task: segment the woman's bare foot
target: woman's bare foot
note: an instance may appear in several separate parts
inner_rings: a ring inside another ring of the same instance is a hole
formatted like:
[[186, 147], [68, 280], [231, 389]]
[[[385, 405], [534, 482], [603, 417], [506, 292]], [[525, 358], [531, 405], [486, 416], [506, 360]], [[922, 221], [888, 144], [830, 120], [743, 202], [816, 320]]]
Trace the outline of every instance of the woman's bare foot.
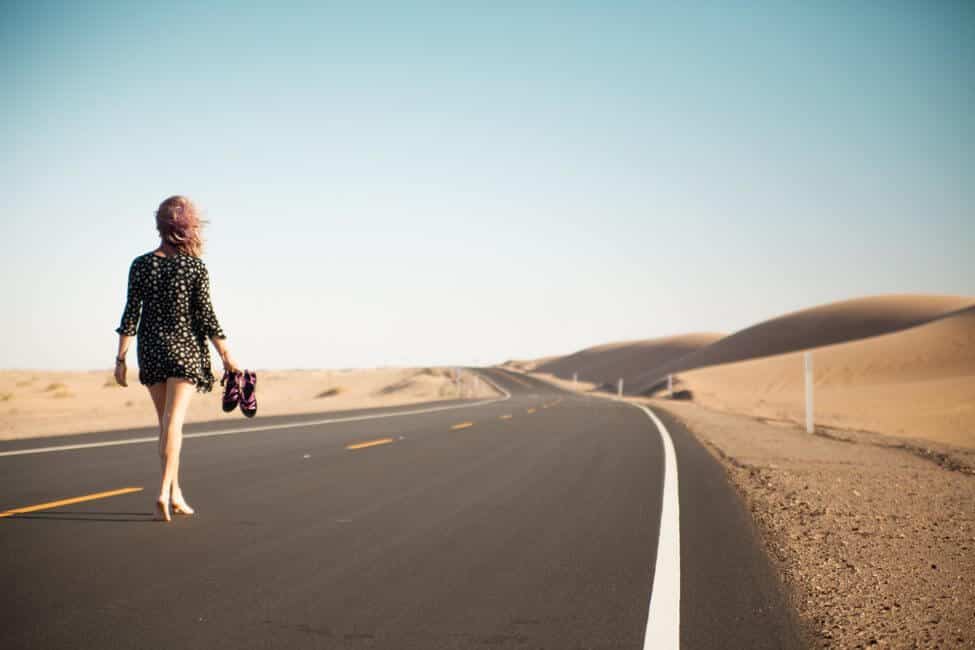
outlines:
[[195, 510], [186, 503], [181, 492], [177, 490], [172, 492], [172, 505], [174, 514], [187, 515], [191, 515], [195, 513]]
[[155, 515], [154, 519], [157, 521], [171, 522], [170, 507], [170, 502], [162, 498], [158, 498], [155, 504]]

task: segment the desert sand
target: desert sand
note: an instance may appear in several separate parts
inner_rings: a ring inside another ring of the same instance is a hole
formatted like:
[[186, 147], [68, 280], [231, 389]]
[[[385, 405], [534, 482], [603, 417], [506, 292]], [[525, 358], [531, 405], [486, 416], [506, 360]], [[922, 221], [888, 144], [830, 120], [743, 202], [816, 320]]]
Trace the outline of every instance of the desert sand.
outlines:
[[[815, 348], [812, 352], [815, 378], [814, 409], [816, 426], [847, 430], [864, 430], [902, 437], [921, 438], [975, 449], [975, 306], [947, 317], [903, 331], [846, 343]], [[682, 372], [676, 378], [679, 388], [689, 390], [695, 402], [713, 408], [764, 418], [796, 422], [804, 421], [803, 353], [794, 353]]]
[[575, 373], [581, 381], [598, 384], [614, 384], [622, 377], [626, 386], [645, 373], [646, 369], [656, 367], [686, 356], [721, 339], [723, 335], [712, 333], [697, 333], [647, 340], [641, 340], [607, 344], [589, 348], [561, 357], [550, 357], [533, 362], [523, 362], [507, 365], [513, 369], [540, 372], [562, 379], [571, 379]]
[[690, 354], [654, 367], [648, 367], [632, 386], [631, 394], [645, 394], [660, 386], [666, 375], [698, 368], [782, 354], [873, 337], [910, 328], [975, 305], [975, 298], [962, 296], [924, 295], [884, 295], [860, 298], [822, 305], [783, 315], [754, 325], [736, 332]]
[[[69, 372], [18, 370], [0, 371], [0, 440], [157, 426], [156, 415], [147, 391], [137, 380], [137, 370], [130, 368], [128, 388], [117, 386], [110, 370]], [[258, 416], [309, 413], [388, 406], [448, 399], [492, 397], [498, 395], [492, 387], [469, 372], [462, 371], [460, 385], [455, 385], [445, 368], [382, 368], [378, 369], [258, 371]], [[212, 393], [193, 396], [186, 422], [222, 420], [244, 421], [239, 411], [224, 413], [221, 408], [221, 388], [217, 384]]]
[[815, 425], [841, 430], [860, 430], [907, 438], [935, 441], [965, 447], [975, 447], [975, 297], [920, 295], [893, 295], [855, 299], [811, 308], [768, 320], [722, 338], [710, 333], [595, 346], [569, 355], [508, 366], [561, 383], [578, 371], [581, 386], [561, 385], [571, 388], [614, 390], [617, 377], [624, 377], [624, 392], [631, 395], [662, 394], [668, 374], [673, 373], [676, 389], [707, 407], [773, 420], [801, 423], [805, 418], [803, 351], [812, 351], [815, 370]]

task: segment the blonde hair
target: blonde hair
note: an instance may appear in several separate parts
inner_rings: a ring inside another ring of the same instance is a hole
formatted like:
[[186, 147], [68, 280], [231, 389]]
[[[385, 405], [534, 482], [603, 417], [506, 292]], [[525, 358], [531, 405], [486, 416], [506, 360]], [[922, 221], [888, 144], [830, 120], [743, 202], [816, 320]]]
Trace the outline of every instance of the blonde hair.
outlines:
[[162, 240], [176, 247], [180, 252], [198, 258], [202, 256], [203, 248], [202, 229], [206, 222], [199, 217], [199, 211], [191, 200], [184, 196], [176, 195], [164, 200], [159, 206], [156, 212], [156, 225]]

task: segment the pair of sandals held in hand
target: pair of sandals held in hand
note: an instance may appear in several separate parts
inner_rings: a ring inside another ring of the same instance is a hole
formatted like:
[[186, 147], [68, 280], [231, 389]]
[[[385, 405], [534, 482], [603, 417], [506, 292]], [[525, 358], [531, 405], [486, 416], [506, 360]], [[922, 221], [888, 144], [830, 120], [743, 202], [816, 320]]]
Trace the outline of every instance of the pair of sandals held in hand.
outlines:
[[221, 380], [220, 384], [225, 387], [223, 396], [222, 407], [225, 412], [233, 411], [239, 405], [241, 412], [248, 417], [254, 417], [257, 411], [256, 388], [256, 375], [254, 371], [244, 370], [243, 372], [235, 371], [226, 371]]

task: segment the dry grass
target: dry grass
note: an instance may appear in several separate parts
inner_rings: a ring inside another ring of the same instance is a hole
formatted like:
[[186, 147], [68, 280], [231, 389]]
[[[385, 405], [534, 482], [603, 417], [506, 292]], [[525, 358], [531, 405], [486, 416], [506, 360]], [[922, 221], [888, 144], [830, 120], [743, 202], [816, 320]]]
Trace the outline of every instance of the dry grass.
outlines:
[[67, 390], [67, 386], [60, 382], [55, 382], [49, 384], [44, 390], [44, 392], [65, 391]]
[[333, 397], [339, 395], [343, 391], [343, 387], [332, 387], [316, 395], [316, 398], [326, 398]]
[[11, 392], [6, 392], [4, 393], [0, 393], [0, 401], [9, 401], [13, 399], [15, 395]]

